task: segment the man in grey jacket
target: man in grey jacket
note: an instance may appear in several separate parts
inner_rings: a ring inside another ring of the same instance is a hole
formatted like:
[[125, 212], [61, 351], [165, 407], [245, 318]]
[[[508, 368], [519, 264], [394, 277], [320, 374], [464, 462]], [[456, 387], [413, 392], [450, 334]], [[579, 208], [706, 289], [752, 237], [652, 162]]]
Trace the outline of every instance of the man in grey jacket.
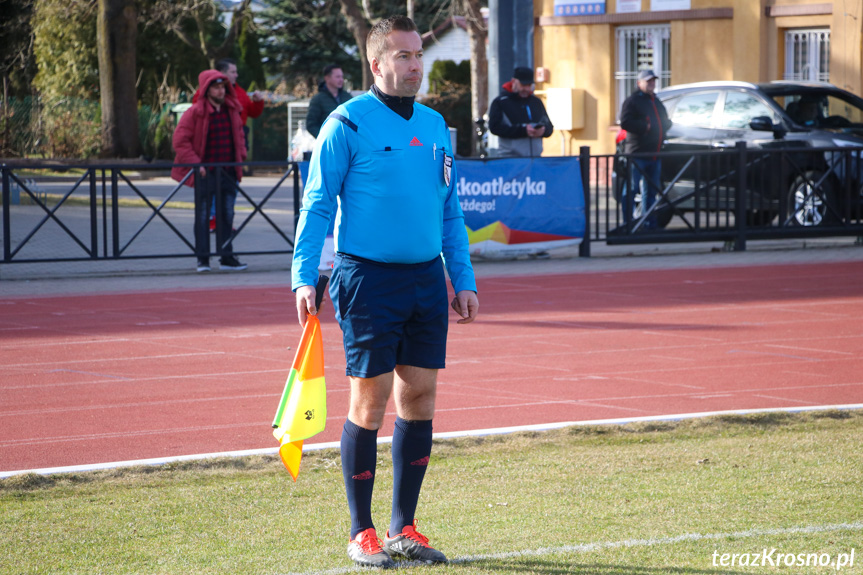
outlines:
[[514, 71], [512, 80], [504, 84], [500, 95], [492, 102], [489, 112], [489, 131], [498, 137], [498, 146], [492, 155], [496, 157], [536, 157], [542, 154], [542, 139], [550, 137], [553, 131], [553, 126], [540, 99], [533, 94], [535, 85], [532, 68], [517, 67]]

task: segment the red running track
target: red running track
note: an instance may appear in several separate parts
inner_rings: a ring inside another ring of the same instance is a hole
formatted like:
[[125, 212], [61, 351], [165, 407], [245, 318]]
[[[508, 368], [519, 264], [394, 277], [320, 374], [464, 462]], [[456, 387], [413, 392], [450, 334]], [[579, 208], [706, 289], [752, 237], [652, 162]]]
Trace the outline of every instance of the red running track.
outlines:
[[[450, 325], [448, 368], [441, 373], [435, 432], [449, 432], [547, 423], [713, 411], [863, 403], [863, 289], [863, 262], [779, 266], [648, 271], [480, 279], [481, 318], [470, 326]], [[0, 472], [275, 447], [270, 425], [300, 333], [289, 288], [254, 288], [17, 298], [0, 300]], [[328, 307], [322, 312], [327, 371], [329, 421], [326, 431], [309, 442], [337, 442], [347, 410], [347, 385], [339, 330]], [[380, 435], [392, 434], [392, 415]]]

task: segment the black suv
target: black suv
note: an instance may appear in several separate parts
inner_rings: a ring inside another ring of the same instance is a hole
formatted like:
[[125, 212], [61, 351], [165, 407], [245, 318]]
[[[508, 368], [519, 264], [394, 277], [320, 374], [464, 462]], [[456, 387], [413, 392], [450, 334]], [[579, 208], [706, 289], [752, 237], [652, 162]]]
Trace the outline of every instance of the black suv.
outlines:
[[[736, 143], [745, 141], [747, 149], [747, 196], [746, 217], [748, 225], [769, 224], [780, 212], [786, 216], [781, 225], [819, 226], [838, 222], [849, 209], [859, 215], [863, 174], [860, 158], [863, 147], [863, 99], [829, 84], [812, 82], [776, 82], [759, 84], [725, 81], [672, 86], [657, 93], [673, 122], [664, 142], [663, 151], [680, 153], [663, 157], [662, 175], [665, 186], [669, 186], [664, 200], [657, 205], [655, 215], [664, 227], [675, 213], [698, 210], [719, 211], [733, 209], [734, 197], [732, 180], [736, 165], [732, 160]], [[812, 148], [831, 148], [824, 151], [806, 151]], [[617, 188], [623, 172], [618, 168]], [[617, 163], [625, 168], [625, 161]]]

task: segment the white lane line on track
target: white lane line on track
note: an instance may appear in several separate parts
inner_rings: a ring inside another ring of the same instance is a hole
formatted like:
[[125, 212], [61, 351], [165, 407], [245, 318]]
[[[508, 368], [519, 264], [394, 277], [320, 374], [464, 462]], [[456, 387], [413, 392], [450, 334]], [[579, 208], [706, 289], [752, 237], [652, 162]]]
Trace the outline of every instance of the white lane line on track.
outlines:
[[[863, 531], [863, 522], [802, 526], [798, 527], [767, 529], [755, 529], [737, 532], [717, 533], [691, 533], [670, 537], [646, 539], [634, 539], [577, 544], [555, 547], [545, 547], [515, 551], [467, 556], [450, 560], [450, 564], [466, 564], [486, 560], [494, 560], [541, 556], [568, 553], [588, 553], [608, 549], [659, 546], [698, 541], [709, 540], [739, 539], [746, 538], [845, 531]], [[292, 573], [288, 575], [339, 575], [368, 569], [356, 566], [319, 571], [314, 571], [299, 573]], [[424, 565], [418, 562], [401, 562], [399, 566]]]
[[[774, 408], [702, 412], [666, 415], [551, 423], [440, 433], [434, 433], [434, 439], [445, 439], [475, 436], [500, 435], [526, 431], [543, 431], [574, 426], [597, 425], [620, 425], [639, 422], [668, 421], [723, 415], [746, 415], [762, 413], [779, 412], [791, 413], [830, 410], [850, 410], [863, 409], [863, 404], [851, 404]], [[142, 465], [161, 465], [174, 462], [207, 459], [221, 457], [239, 457], [255, 455], [275, 455], [278, 451], [277, 447], [268, 448], [146, 459], [60, 467], [6, 471], [0, 471], [0, 479], [26, 473], [45, 475], [60, 473], [84, 472]], [[325, 443], [304, 445], [304, 451], [310, 451], [340, 447], [340, 442]], [[392, 443], [392, 436], [378, 438], [378, 444]]]

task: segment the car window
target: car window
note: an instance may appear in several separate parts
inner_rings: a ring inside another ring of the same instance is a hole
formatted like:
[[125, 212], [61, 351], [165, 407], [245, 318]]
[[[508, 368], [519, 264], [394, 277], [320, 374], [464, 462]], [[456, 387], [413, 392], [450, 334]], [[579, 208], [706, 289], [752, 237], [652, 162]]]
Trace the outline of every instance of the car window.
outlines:
[[661, 95], [660, 98], [670, 118], [672, 116], [677, 105], [681, 97], [677, 96], [663, 99]]
[[718, 92], [704, 92], [702, 93], [692, 94], [681, 97], [675, 108], [671, 118], [674, 124], [684, 126], [710, 127], [712, 124], [713, 114], [716, 102], [718, 98]]
[[830, 117], [838, 116], [846, 119], [853, 124], [860, 124], [863, 120], [863, 110], [852, 103], [831, 95], [827, 98], [826, 115]]
[[778, 120], [773, 110], [758, 98], [746, 92], [729, 91], [726, 94], [723, 112], [720, 119], [719, 127], [729, 129], [749, 129], [749, 124], [752, 119], [759, 116], [768, 116], [774, 123]]
[[781, 106], [795, 123], [802, 126], [815, 127], [840, 128], [852, 126], [856, 127], [863, 123], [863, 108], [850, 97], [825, 90], [814, 90], [810, 88], [800, 93], [787, 93], [771, 96], [774, 101]]

